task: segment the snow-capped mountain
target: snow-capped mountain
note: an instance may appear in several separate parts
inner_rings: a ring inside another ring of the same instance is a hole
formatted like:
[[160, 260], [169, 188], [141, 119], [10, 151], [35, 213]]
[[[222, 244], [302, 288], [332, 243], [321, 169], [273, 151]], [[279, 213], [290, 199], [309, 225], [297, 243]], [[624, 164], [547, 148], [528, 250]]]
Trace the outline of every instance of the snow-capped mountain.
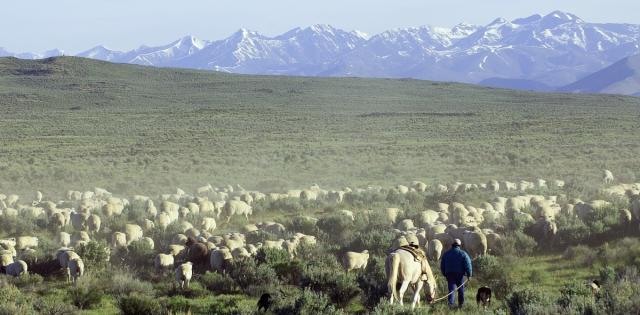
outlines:
[[[450, 28], [427, 26], [390, 30], [370, 37], [358, 31], [345, 31], [326, 25], [316, 25], [305, 28], [297, 28], [272, 38], [244, 28], [223, 40], [207, 41], [187, 36], [167, 45], [156, 47], [145, 46], [126, 52], [114, 51], [99, 45], [77, 56], [115, 62], [164, 67], [179, 67], [249, 74], [268, 74], [324, 76], [400, 77], [473, 83], [488, 82], [493, 86], [529, 89], [551, 89], [569, 84], [629, 56], [640, 53], [640, 25], [589, 23], [570, 13], [556, 11], [544, 16], [535, 15], [510, 21], [499, 18], [484, 26], [463, 24]], [[51, 54], [34, 54], [16, 55], [0, 49], [0, 56], [14, 56], [26, 58], [40, 58]]]
[[163, 67], [170, 66], [178, 62], [182, 59], [197, 53], [210, 43], [191, 36], [186, 36], [167, 45], [156, 47], [152, 47], [142, 46], [134, 50], [127, 52], [122, 52], [111, 50], [103, 46], [98, 46], [86, 51], [80, 53], [76, 56], [114, 62], [138, 64], [142, 65]]
[[297, 28], [273, 38], [264, 36], [256, 32], [242, 29], [226, 39], [213, 42], [198, 53], [194, 54], [175, 64], [175, 66], [202, 69], [209, 69], [236, 73], [255, 74], [318, 75], [329, 65], [342, 55], [362, 45], [366, 40], [365, 34], [357, 32], [348, 32], [325, 25], [315, 25], [304, 29]]
[[211, 42], [198, 39], [192, 36], [187, 36], [166, 46], [154, 47], [143, 47], [127, 52], [118, 52], [99, 46], [79, 54], [77, 56], [114, 62], [166, 67], [179, 67], [251, 74], [317, 75], [322, 72], [340, 56], [362, 45], [367, 39], [365, 34], [357, 31], [348, 32], [325, 25], [314, 25], [303, 29], [297, 28], [276, 37], [267, 37], [253, 31], [242, 29], [225, 39]]
[[428, 27], [387, 32], [372, 37], [364, 46], [354, 50], [337, 61], [334, 75], [410, 77], [423, 79], [442, 80], [476, 83], [489, 79], [507, 79], [528, 80], [550, 86], [563, 86], [626, 57], [640, 52], [640, 26], [624, 24], [599, 24], [587, 23], [574, 15], [557, 11], [544, 16], [536, 15], [511, 21], [499, 18], [485, 26], [467, 26], [464, 31], [455, 38], [446, 30]]
[[112, 61], [119, 60], [125, 53], [117, 51], [111, 50], [101, 45], [80, 53], [76, 56], [81, 57], [95, 59], [106, 61]]

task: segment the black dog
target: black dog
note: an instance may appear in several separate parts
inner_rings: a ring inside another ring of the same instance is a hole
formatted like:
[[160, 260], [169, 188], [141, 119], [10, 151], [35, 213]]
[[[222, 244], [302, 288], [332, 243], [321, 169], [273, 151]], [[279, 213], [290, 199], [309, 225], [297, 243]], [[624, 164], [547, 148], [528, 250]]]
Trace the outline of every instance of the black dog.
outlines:
[[476, 301], [478, 305], [482, 304], [483, 308], [485, 308], [485, 310], [487, 306], [490, 306], [491, 300], [492, 291], [489, 287], [483, 286], [478, 289], [476, 297]]
[[271, 295], [268, 293], [264, 293], [260, 298], [257, 304], [258, 308], [258, 311], [262, 310], [266, 312], [270, 307], [272, 302], [271, 299]]

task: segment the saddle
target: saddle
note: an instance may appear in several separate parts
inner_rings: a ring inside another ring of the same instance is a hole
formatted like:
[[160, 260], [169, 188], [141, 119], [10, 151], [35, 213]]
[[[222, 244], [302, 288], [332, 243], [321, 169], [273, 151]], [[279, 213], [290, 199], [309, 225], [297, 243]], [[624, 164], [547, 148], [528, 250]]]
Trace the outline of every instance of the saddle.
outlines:
[[416, 262], [422, 262], [420, 261], [426, 260], [426, 255], [424, 251], [422, 249], [413, 247], [411, 246], [401, 246], [400, 249], [407, 251], [412, 254]]

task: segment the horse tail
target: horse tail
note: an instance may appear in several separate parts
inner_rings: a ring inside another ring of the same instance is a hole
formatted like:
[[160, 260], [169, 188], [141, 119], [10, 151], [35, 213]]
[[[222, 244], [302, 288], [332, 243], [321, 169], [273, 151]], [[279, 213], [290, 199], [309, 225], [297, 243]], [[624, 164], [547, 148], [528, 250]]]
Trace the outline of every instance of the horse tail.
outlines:
[[390, 258], [391, 258], [388, 279], [388, 289], [391, 294], [391, 298], [394, 299], [399, 300], [398, 292], [396, 288], [400, 262], [400, 257], [396, 254], [392, 254]]

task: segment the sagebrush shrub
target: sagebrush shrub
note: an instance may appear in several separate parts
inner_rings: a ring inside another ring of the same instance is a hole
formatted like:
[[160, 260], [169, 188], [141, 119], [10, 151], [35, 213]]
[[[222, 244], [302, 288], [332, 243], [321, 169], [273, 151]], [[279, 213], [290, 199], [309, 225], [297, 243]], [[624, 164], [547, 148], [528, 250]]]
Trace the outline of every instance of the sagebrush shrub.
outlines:
[[560, 296], [556, 303], [560, 306], [566, 309], [570, 309], [571, 313], [588, 314], [593, 312], [594, 306], [594, 301], [591, 290], [584, 282], [577, 281], [566, 285], [560, 289]]
[[188, 314], [191, 310], [192, 306], [192, 302], [188, 299], [182, 296], [173, 296], [163, 301], [164, 308], [168, 311], [175, 314]]
[[90, 276], [86, 275], [79, 278], [76, 285], [69, 287], [67, 291], [72, 304], [81, 309], [91, 309], [97, 306], [101, 302], [103, 294], [103, 290], [98, 280]]
[[23, 293], [16, 286], [6, 281], [0, 281], [0, 315], [29, 314], [36, 314], [32, 304], [34, 297]]
[[112, 294], [120, 296], [128, 295], [132, 293], [137, 293], [147, 295], [153, 295], [154, 292], [152, 284], [141, 280], [136, 278], [134, 275], [127, 272], [122, 273], [118, 273], [114, 274], [110, 280], [109, 286], [107, 290]]
[[474, 263], [474, 273], [481, 281], [485, 285], [491, 287], [496, 297], [501, 298], [505, 296], [511, 289], [514, 282], [509, 273], [510, 267], [503, 262], [498, 257], [490, 255], [485, 255], [479, 257]]
[[194, 313], [203, 314], [235, 315], [242, 314], [254, 314], [251, 312], [255, 310], [254, 305], [252, 305], [251, 310], [245, 309], [241, 306], [239, 302], [242, 299], [239, 297], [223, 297], [217, 297], [209, 303], [205, 309], [201, 309], [194, 311]]
[[214, 272], [208, 272], [201, 276], [200, 281], [204, 287], [213, 292], [217, 294], [232, 294], [238, 292], [237, 285], [233, 279], [229, 275], [225, 274], [221, 274]]
[[636, 314], [640, 308], [640, 288], [637, 283], [640, 283], [640, 276], [634, 266], [623, 268], [618, 272], [617, 279], [613, 284], [603, 286], [597, 300], [598, 309], [604, 310], [603, 313], [616, 315], [629, 314]]
[[44, 279], [41, 275], [37, 274], [23, 274], [13, 279], [13, 283], [22, 290], [31, 290], [39, 286], [44, 280]]
[[151, 248], [150, 244], [142, 240], [138, 240], [130, 243], [126, 248], [122, 248], [118, 250], [114, 253], [115, 260], [127, 266], [135, 268], [144, 268], [142, 267], [153, 265], [155, 254], [154, 250]]
[[14, 285], [8, 282], [2, 281], [0, 284], [0, 305], [3, 305], [8, 303], [12, 303], [22, 298], [22, 292]]
[[72, 315], [77, 313], [77, 308], [71, 305], [60, 299], [56, 296], [39, 298], [33, 305], [34, 309], [38, 314], [45, 315]]
[[270, 286], [276, 286], [280, 283], [276, 273], [269, 265], [265, 264], [257, 265], [253, 259], [243, 259], [245, 260], [234, 261], [230, 269], [229, 276], [244, 290], [248, 289], [250, 286], [254, 286], [258, 284], [267, 284]]
[[509, 233], [502, 238], [501, 245], [503, 245], [494, 252], [498, 255], [505, 256], [520, 256], [531, 255], [537, 247], [536, 241], [530, 236], [520, 231]]
[[260, 248], [256, 256], [256, 260], [258, 264], [266, 264], [270, 266], [275, 266], [281, 264], [288, 263], [291, 259], [289, 253], [283, 249], [269, 248]]
[[516, 290], [510, 293], [506, 298], [506, 303], [511, 314], [516, 315], [541, 314], [545, 314], [545, 312], [541, 312], [544, 306], [549, 302], [548, 298], [541, 293], [530, 289], [523, 289], [519, 290]]
[[606, 266], [602, 268], [601, 268], [599, 272], [599, 279], [601, 283], [602, 284], [609, 285], [613, 284], [616, 279], [616, 272], [614, 268], [610, 266]]
[[360, 290], [352, 274], [347, 274], [341, 270], [333, 270], [315, 266], [313, 267], [307, 267], [304, 271], [301, 281], [301, 286], [304, 288], [309, 288], [313, 290], [322, 292], [330, 298], [332, 302], [342, 307], [346, 306], [349, 302], [359, 294]]
[[563, 255], [566, 259], [578, 261], [577, 262], [582, 265], [585, 266], [591, 265], [597, 258], [597, 253], [589, 247], [584, 245], [580, 245], [571, 247], [566, 250]]
[[157, 299], [153, 297], [149, 296], [142, 295], [136, 294], [125, 296], [121, 297], [118, 301], [118, 305], [123, 315], [155, 314], [161, 314], [162, 310], [162, 307]]
[[363, 304], [370, 309], [376, 306], [388, 293], [386, 272], [385, 271], [385, 258], [375, 256], [370, 258], [365, 271], [357, 275], [357, 282], [359, 287], [363, 293]]
[[317, 224], [320, 230], [321, 230], [330, 238], [330, 242], [336, 244], [346, 244], [350, 240], [353, 235], [353, 229], [354, 223], [351, 219], [344, 215], [336, 214], [331, 215], [320, 218]]
[[98, 271], [104, 269], [108, 266], [110, 259], [110, 250], [106, 243], [102, 242], [91, 241], [85, 244], [82, 244], [76, 248], [76, 251], [80, 257], [82, 257], [84, 263], [87, 270]]
[[356, 232], [352, 242], [348, 245], [346, 249], [356, 251], [368, 250], [371, 255], [385, 256], [389, 248], [396, 236], [389, 228], [389, 225], [379, 224], [381, 225], [372, 225], [367, 229]]
[[304, 209], [300, 202], [299, 198], [286, 198], [269, 202], [266, 208], [272, 211], [283, 211], [291, 213], [300, 213]]
[[325, 294], [306, 289], [301, 291], [292, 304], [288, 305], [282, 305], [272, 311], [279, 315], [291, 314], [310, 315], [327, 315], [342, 314], [343, 312], [339, 309], [335, 308]]
[[290, 220], [292, 221], [288, 225], [288, 230], [295, 232], [298, 232], [310, 235], [314, 235], [317, 233], [318, 227], [316, 226], [316, 222], [306, 217], [302, 216], [297, 216]]
[[573, 214], [569, 214], [561, 213], [556, 218], [558, 229], [558, 235], [564, 244], [570, 245], [574, 245], [578, 244], [589, 236], [590, 232], [589, 227], [579, 218]]

